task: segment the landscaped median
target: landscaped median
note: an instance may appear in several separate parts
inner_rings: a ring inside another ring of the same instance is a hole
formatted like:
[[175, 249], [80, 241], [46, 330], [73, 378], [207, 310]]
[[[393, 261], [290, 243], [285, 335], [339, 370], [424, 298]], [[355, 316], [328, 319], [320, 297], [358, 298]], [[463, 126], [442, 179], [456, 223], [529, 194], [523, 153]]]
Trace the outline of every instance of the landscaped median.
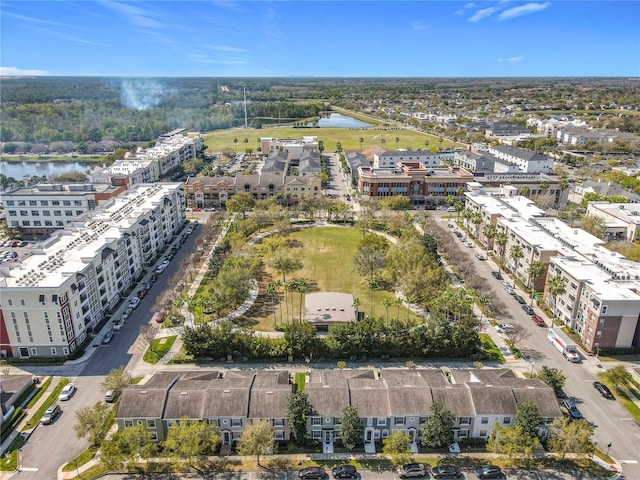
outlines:
[[151, 364], [155, 364], [161, 360], [170, 350], [174, 343], [178, 335], [172, 335], [174, 336], [162, 337], [154, 339], [151, 346], [145, 353], [143, 357], [144, 361]]

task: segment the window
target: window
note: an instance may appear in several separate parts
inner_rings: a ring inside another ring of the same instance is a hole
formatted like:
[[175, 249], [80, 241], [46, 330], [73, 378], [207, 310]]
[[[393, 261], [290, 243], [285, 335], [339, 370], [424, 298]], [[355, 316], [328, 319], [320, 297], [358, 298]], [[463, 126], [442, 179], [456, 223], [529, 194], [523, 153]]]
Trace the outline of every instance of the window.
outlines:
[[34, 221], [34, 226], [41, 226], [42, 222], [38, 220]]
[[487, 430], [480, 430], [479, 435], [481, 437], [486, 437], [487, 435]]
[[153, 441], [157, 441], [158, 439], [157, 433], [155, 432], [150, 432], [150, 440]]
[[43, 210], [42, 213], [43, 216], [51, 216], [51, 212], [48, 210]]
[[155, 428], [156, 427], [156, 423], [155, 419], [147, 419], [146, 424], [147, 422], [147, 427], [151, 428]]
[[63, 203], [64, 206], [71, 206], [71, 201], [67, 200], [64, 200]]
[[608, 309], [608, 305], [603, 305], [602, 308], [602, 314], [606, 314]]
[[37, 206], [37, 201], [33, 200], [30, 200], [29, 202], [29, 206]]
[[41, 206], [48, 206], [49, 204], [48, 200], [41, 200], [40, 203]]
[[32, 216], [39, 216], [40, 212], [37, 210], [32, 210], [31, 213]]
[[31, 349], [31, 355], [37, 355], [37, 348], [33, 347]]
[[469, 417], [461, 417], [459, 423], [461, 425], [470, 425], [471, 421], [471, 418]]
[[273, 425], [276, 426], [284, 426], [284, 419], [280, 418], [278, 418], [273, 420]]
[[321, 439], [322, 437], [322, 431], [320, 430], [316, 430], [312, 431], [312, 438], [315, 439]]
[[57, 349], [53, 347], [51, 349], [51, 354], [52, 356], [56, 356], [57, 354]]
[[403, 417], [396, 417], [395, 420], [395, 425], [405, 425], [405, 418]]
[[276, 430], [274, 433], [275, 435], [275, 439], [278, 440], [284, 440], [285, 436], [283, 431]]
[[503, 424], [506, 425], [512, 424], [511, 423], [511, 417], [504, 417], [503, 420]]
[[322, 424], [322, 419], [319, 417], [313, 417], [312, 420], [312, 425], [317, 426], [323, 425]]
[[124, 423], [125, 428], [129, 427], [133, 427], [134, 425], [133, 421], [131, 420], [125, 420]]
[[487, 417], [481, 417], [481, 424], [488, 424], [489, 418]]
[[27, 220], [23, 221], [23, 226], [28, 227], [26, 226], [30, 226], [30, 221], [25, 221]]
[[231, 420], [231, 425], [237, 427], [243, 426], [242, 425], [242, 419], [236, 418]]
[[380, 426], [386, 426], [387, 424], [387, 418], [383, 418], [379, 417], [378, 419], [377, 417], [377, 425]]

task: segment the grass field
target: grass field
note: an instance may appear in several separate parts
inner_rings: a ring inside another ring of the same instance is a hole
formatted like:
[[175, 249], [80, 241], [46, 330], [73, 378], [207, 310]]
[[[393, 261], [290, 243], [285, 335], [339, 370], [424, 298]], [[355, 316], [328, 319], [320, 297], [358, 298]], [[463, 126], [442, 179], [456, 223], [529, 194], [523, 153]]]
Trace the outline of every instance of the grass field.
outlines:
[[[441, 144], [438, 137], [415, 131], [381, 126], [376, 126], [365, 129], [331, 128], [292, 128], [232, 129], [215, 131], [205, 134], [205, 143], [208, 147], [208, 152], [219, 152], [230, 149], [241, 153], [245, 151], [245, 137], [249, 140], [246, 146], [255, 152], [259, 146], [259, 137], [290, 138], [300, 138], [304, 136], [317, 136], [319, 141], [323, 141], [326, 151], [334, 151], [339, 141], [343, 149], [348, 151], [365, 149], [374, 145], [388, 149], [402, 148], [407, 149], [420, 149], [452, 146], [452, 142], [444, 139]], [[239, 140], [234, 146], [233, 139]], [[358, 142], [361, 137], [364, 143]], [[396, 144], [395, 138], [400, 139]], [[424, 143], [428, 140], [429, 144]]]
[[[362, 234], [356, 229], [336, 227], [320, 227], [299, 230], [288, 236], [293, 251], [298, 253], [304, 265], [302, 269], [287, 276], [287, 280], [295, 278], [304, 278], [308, 281], [307, 293], [320, 292], [332, 292], [349, 293], [361, 301], [360, 311], [367, 315], [371, 315], [370, 291], [363, 278], [355, 270], [351, 262]], [[252, 328], [265, 331], [273, 330], [273, 314], [265, 291], [267, 282], [282, 278], [278, 274], [267, 269], [269, 276], [261, 286], [261, 293], [256, 304], [247, 314]], [[392, 291], [380, 289], [373, 289], [373, 315], [381, 317], [386, 317], [386, 310], [382, 303], [383, 298], [396, 298]], [[300, 294], [293, 294], [293, 312], [298, 318]], [[389, 318], [395, 318], [397, 311], [395, 306], [389, 310]], [[406, 309], [403, 305], [400, 309], [401, 319], [406, 316]], [[411, 318], [418, 318], [412, 311]], [[279, 313], [279, 306], [275, 307]], [[291, 303], [288, 309], [292, 310]]]

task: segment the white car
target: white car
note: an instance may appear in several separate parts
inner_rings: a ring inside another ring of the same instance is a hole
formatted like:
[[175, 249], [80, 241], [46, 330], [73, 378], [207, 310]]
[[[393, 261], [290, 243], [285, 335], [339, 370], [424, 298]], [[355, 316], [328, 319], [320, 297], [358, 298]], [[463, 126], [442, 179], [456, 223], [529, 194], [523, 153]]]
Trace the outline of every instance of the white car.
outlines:
[[166, 268], [166, 265], [162, 264], [156, 268], [156, 274], [160, 274], [163, 273]]
[[66, 401], [70, 399], [74, 393], [76, 389], [74, 384], [72, 383], [68, 383], [63, 389], [59, 395], [59, 400], [62, 401]]
[[129, 303], [129, 308], [134, 309], [138, 306], [140, 302], [140, 298], [136, 297], [135, 297], [131, 299]]
[[499, 324], [495, 326], [496, 331], [499, 333], [506, 333], [504, 332], [513, 328], [511, 325], [507, 324]]
[[113, 327], [113, 331], [117, 331], [121, 330], [125, 322], [125, 319], [121, 317], [121, 318], [114, 322]]

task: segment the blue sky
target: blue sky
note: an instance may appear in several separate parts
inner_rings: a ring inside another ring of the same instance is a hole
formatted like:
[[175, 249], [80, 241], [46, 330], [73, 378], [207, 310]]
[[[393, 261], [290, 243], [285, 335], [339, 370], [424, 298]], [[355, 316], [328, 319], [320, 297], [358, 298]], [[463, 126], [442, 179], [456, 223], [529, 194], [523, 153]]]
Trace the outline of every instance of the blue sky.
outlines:
[[0, 72], [4, 75], [38, 74], [108, 76], [294, 76], [298, 77], [339, 76], [424, 77], [455, 76], [640, 76], [640, 1], [529, 1], [466, 2], [388, 1], [128, 1], [98, 0], [58, 1], [0, 1]]

